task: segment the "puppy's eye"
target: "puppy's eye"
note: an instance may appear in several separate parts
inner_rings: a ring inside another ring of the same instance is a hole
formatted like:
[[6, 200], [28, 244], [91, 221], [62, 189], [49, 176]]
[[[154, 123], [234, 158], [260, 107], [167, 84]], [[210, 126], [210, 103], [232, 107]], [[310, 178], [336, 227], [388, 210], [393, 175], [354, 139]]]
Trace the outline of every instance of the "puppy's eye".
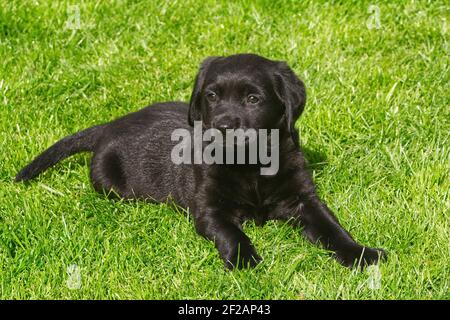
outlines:
[[208, 92], [206, 95], [206, 99], [207, 97], [208, 101], [213, 102], [215, 102], [218, 98], [216, 93], [212, 92]]
[[250, 104], [255, 104], [259, 103], [260, 99], [255, 95], [249, 95], [247, 98], [247, 102]]

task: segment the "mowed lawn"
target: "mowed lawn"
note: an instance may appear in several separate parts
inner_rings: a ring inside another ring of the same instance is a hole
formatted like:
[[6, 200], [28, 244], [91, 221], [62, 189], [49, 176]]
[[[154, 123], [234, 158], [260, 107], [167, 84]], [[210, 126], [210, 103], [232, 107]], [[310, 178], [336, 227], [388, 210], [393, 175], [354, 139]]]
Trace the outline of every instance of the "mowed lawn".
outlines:
[[[331, 1], [160, 1], [67, 1], [29, 1], [9, 0], [0, 4], [0, 299], [211, 299], [450, 299], [449, 184], [449, 138], [450, 126], [449, 45], [450, 9], [447, 1]], [[80, 154], [66, 160], [29, 183], [13, 183], [14, 175], [36, 155], [64, 136], [95, 124], [105, 122], [158, 101], [188, 100], [199, 63], [207, 56], [255, 52], [269, 58], [287, 61], [307, 86], [308, 98], [305, 112], [298, 122], [302, 143], [321, 196], [355, 238], [366, 245], [385, 248], [389, 254], [388, 261], [364, 273], [346, 269], [333, 260], [325, 250], [312, 245], [302, 237], [301, 232], [281, 223], [271, 222], [261, 228], [249, 223], [244, 227], [264, 260], [256, 269], [230, 272], [225, 270], [214, 245], [196, 234], [191, 219], [180, 211], [161, 205], [111, 200], [93, 190], [89, 181], [89, 154]]]

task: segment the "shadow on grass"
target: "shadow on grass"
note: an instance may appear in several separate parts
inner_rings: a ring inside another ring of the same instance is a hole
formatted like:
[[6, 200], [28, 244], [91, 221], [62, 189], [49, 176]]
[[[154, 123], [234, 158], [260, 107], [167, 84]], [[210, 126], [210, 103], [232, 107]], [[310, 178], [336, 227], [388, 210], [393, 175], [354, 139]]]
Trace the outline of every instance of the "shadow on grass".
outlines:
[[307, 161], [307, 166], [306, 166], [309, 170], [320, 171], [324, 169], [324, 168], [327, 164], [327, 158], [325, 153], [319, 150], [314, 150], [309, 148], [305, 146], [302, 146], [301, 149]]

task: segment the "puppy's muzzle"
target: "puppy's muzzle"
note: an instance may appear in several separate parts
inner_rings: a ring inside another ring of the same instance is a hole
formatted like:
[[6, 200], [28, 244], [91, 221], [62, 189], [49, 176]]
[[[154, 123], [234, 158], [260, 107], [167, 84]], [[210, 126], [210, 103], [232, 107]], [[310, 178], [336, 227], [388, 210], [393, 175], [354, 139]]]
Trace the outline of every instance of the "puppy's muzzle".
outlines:
[[223, 116], [218, 117], [212, 122], [213, 127], [217, 129], [223, 133], [226, 133], [227, 128], [228, 129], [234, 129], [232, 130], [240, 129], [244, 129], [241, 126], [241, 122], [242, 122], [240, 118], [226, 115]]

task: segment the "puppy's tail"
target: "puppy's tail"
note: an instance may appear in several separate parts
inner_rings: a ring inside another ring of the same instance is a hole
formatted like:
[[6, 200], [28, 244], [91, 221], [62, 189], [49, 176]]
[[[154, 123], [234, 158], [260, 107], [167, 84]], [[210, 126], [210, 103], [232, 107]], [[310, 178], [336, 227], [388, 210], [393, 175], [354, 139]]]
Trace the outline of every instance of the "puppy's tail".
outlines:
[[93, 151], [96, 144], [103, 130], [104, 125], [95, 126], [66, 137], [57, 142], [38, 156], [29, 164], [25, 167], [16, 175], [15, 180], [16, 182], [29, 180], [37, 176], [44, 171], [58, 162], [74, 154], [85, 151]]

